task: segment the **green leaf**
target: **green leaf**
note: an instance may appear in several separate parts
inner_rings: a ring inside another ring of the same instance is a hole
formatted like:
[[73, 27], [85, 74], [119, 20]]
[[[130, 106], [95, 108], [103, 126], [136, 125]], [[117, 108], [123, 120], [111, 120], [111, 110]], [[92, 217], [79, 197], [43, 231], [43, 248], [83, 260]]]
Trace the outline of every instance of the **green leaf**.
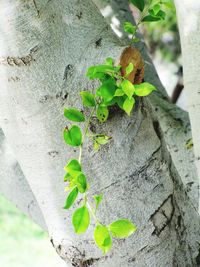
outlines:
[[145, 5], [145, 1], [143, 0], [130, 0], [130, 2], [142, 12], [144, 9]]
[[103, 197], [102, 193], [101, 195], [94, 195], [93, 197], [95, 201], [96, 204], [95, 211], [97, 210], [103, 198]]
[[95, 141], [99, 144], [101, 145], [105, 145], [106, 144], [110, 141], [111, 137], [109, 136], [103, 135], [99, 135], [96, 139]]
[[66, 128], [64, 129], [63, 136], [66, 143], [67, 144], [71, 146], [80, 146], [82, 142], [82, 135], [81, 131], [79, 127], [75, 125], [72, 125], [70, 129]]
[[109, 225], [109, 229], [114, 237], [121, 238], [125, 238], [129, 236], [135, 232], [137, 228], [136, 227], [133, 223], [126, 219], [121, 219], [123, 220], [118, 220], [114, 222]]
[[131, 42], [135, 43], [140, 42], [140, 39], [139, 38], [135, 38], [131, 40], [133, 41]]
[[66, 173], [64, 177], [64, 182], [66, 182], [70, 180], [71, 178], [70, 174], [68, 173]]
[[87, 207], [85, 205], [80, 208], [76, 209], [74, 213], [72, 218], [72, 222], [74, 227], [75, 232], [78, 234], [84, 233], [87, 229], [90, 223], [90, 216]]
[[98, 90], [99, 94], [98, 95], [102, 97], [104, 101], [104, 102], [108, 102], [112, 100], [114, 96], [116, 88], [116, 83], [114, 79], [111, 78], [107, 80], [103, 82], [103, 83]]
[[98, 65], [96, 66], [92, 66], [89, 68], [88, 69], [87, 74], [86, 72], [86, 76], [90, 78], [91, 79], [99, 78], [99, 73], [107, 74], [107, 73], [111, 74], [109, 73], [114, 73], [115, 71], [115, 67], [108, 65]]
[[160, 5], [159, 4], [155, 4], [152, 8], [152, 9], [154, 13], [154, 15], [157, 15], [158, 13], [161, 9]]
[[78, 189], [76, 186], [70, 193], [68, 196], [65, 204], [64, 209], [68, 209], [72, 206], [76, 199], [78, 194]]
[[123, 108], [126, 113], [130, 116], [130, 114], [132, 110], [135, 103], [135, 101], [133, 97], [130, 99], [127, 97], [123, 104]]
[[76, 180], [76, 182], [78, 189], [78, 190], [80, 193], [84, 193], [86, 191], [87, 187], [87, 183], [85, 175], [82, 173], [79, 175], [78, 176]]
[[126, 76], [127, 76], [133, 71], [134, 67], [133, 63], [129, 63], [129, 64], [126, 68]]
[[106, 59], [105, 64], [108, 65], [113, 66], [114, 64], [114, 60], [113, 59], [109, 57], [109, 58]]
[[70, 173], [72, 171], [81, 171], [81, 166], [78, 160], [74, 159], [71, 159], [73, 160], [69, 160], [71, 161], [66, 165], [64, 169], [68, 172]]
[[115, 95], [113, 96], [123, 96], [125, 94], [123, 90], [119, 88], [115, 91]]
[[78, 122], [83, 122], [85, 121], [85, 117], [84, 117], [83, 113], [78, 110], [74, 108], [66, 109], [65, 107], [64, 112], [64, 116], [71, 121]]
[[142, 83], [137, 85], [135, 85], [135, 95], [140, 96], [145, 96], [149, 95], [152, 91], [156, 90], [155, 86], [154, 86], [151, 84], [147, 82]]
[[133, 94], [135, 90], [134, 85], [128, 80], [124, 80], [121, 84], [122, 89], [126, 95], [127, 95], [129, 99], [131, 99]]
[[94, 107], [96, 104], [95, 100], [95, 96], [89, 92], [87, 91], [82, 91], [81, 93], [80, 91], [81, 98], [82, 96], [83, 105], [86, 107]]
[[95, 141], [93, 147], [94, 150], [97, 151], [99, 150], [100, 146], [100, 144]]
[[151, 15], [149, 15], [145, 16], [142, 20], [144, 22], [152, 22], [161, 20], [161, 18], [160, 17], [156, 17]]
[[133, 25], [131, 25], [133, 24], [129, 22], [125, 22], [124, 25], [124, 31], [130, 34], [134, 35], [136, 33], [137, 27]]
[[106, 107], [98, 106], [97, 111], [97, 116], [98, 120], [102, 123], [106, 121], [108, 117], [109, 113], [108, 108]]
[[112, 240], [109, 232], [106, 226], [104, 226], [99, 224], [95, 227], [94, 234], [94, 239], [97, 245], [105, 254], [111, 249], [112, 245]]

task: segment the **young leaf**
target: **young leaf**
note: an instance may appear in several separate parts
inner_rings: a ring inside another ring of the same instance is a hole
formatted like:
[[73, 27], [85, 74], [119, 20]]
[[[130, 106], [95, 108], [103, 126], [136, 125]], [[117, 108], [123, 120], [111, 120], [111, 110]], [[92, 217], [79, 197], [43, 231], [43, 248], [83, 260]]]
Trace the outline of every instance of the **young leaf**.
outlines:
[[155, 4], [152, 8], [152, 9], [154, 13], [154, 15], [157, 15], [158, 13], [161, 9], [160, 5], [159, 4]]
[[113, 59], [109, 57], [109, 58], [106, 59], [105, 64], [108, 65], [113, 66], [114, 64], [114, 60]]
[[74, 227], [75, 232], [78, 234], [84, 233], [87, 229], [89, 225], [90, 221], [90, 216], [87, 208], [85, 205], [80, 208], [76, 209], [74, 213], [72, 218], [72, 222]]
[[135, 232], [137, 228], [136, 227], [135, 225], [130, 222], [130, 221], [126, 219], [121, 219], [123, 220], [118, 220], [114, 222], [109, 225], [109, 229], [114, 237], [121, 238], [125, 238], [129, 236]]
[[89, 92], [87, 91], [84, 91], [80, 92], [80, 94], [82, 98], [83, 104], [85, 107], [94, 107], [96, 105], [95, 100], [95, 96]]
[[87, 183], [85, 175], [82, 173], [79, 175], [78, 176], [76, 182], [78, 189], [78, 190], [80, 193], [84, 193], [86, 191], [87, 187]]
[[129, 22], [125, 22], [124, 25], [124, 31], [130, 34], [134, 35], [136, 32], [136, 28], [137, 30], [136, 26], [132, 25], [133, 24]]
[[144, 9], [145, 5], [145, 1], [143, 0], [130, 0], [130, 2], [142, 12]]
[[129, 99], [131, 99], [133, 94], [135, 90], [134, 85], [128, 80], [124, 80], [121, 84], [122, 89], [126, 95], [127, 95]]
[[109, 113], [108, 108], [106, 107], [98, 106], [97, 111], [97, 117], [99, 121], [103, 123], [104, 122], [107, 120]]
[[126, 75], [124, 76], [127, 76], [133, 71], [134, 67], [133, 63], [129, 63], [129, 64], [126, 68]]
[[93, 197], [95, 201], [96, 204], [95, 211], [97, 210], [103, 198], [103, 197], [102, 193], [101, 195], [94, 195]]
[[151, 84], [147, 82], [142, 83], [137, 85], [135, 85], [135, 95], [140, 96], [145, 96], [149, 95], [152, 91], [156, 90], [155, 86], [154, 86]]
[[64, 209], [68, 209], [72, 206], [76, 199], [78, 194], [78, 189], [76, 186], [70, 193], [68, 196], [65, 204]]
[[64, 129], [63, 136], [66, 143], [67, 144], [71, 146], [80, 146], [82, 142], [82, 135], [81, 131], [79, 127], [75, 125], [72, 125], [70, 129], [66, 128]]
[[115, 95], [113, 96], [123, 96], [125, 94], [123, 90], [119, 88], [115, 91]]
[[107, 74], [107, 73], [111, 74], [109, 73], [114, 73], [115, 69], [115, 67], [108, 65], [96, 65], [98, 66], [93, 66], [89, 68], [88, 69], [87, 74], [86, 72], [86, 76], [90, 78], [90, 79], [99, 78], [99, 77], [95, 75], [98, 75], [100, 73]]
[[97, 151], [99, 150], [100, 146], [100, 144], [95, 141], [93, 147], [94, 150]]
[[105, 226], [98, 224], [95, 229], [94, 232], [94, 239], [97, 245], [103, 252], [105, 254], [111, 249], [112, 245], [112, 240], [109, 232], [106, 226]]
[[70, 180], [71, 178], [70, 174], [68, 173], [66, 173], [64, 177], [64, 182], [66, 182]]
[[128, 97], [127, 97], [123, 104], [123, 108], [126, 113], [130, 116], [130, 114], [132, 110], [135, 103], [135, 101], [133, 97], [129, 99]]
[[65, 166], [65, 170], [70, 173], [70, 171], [81, 171], [81, 166], [78, 160], [74, 159], [70, 160], [70, 162]]
[[103, 83], [99, 89], [98, 88], [99, 95], [103, 98], [104, 102], [108, 102], [112, 100], [114, 96], [116, 88], [116, 84], [114, 79], [111, 78], [107, 80], [103, 82]]
[[145, 16], [142, 20], [142, 22], [152, 22], [161, 20], [161, 18], [160, 17], [156, 17], [151, 15], [149, 15]]
[[71, 121], [78, 122], [83, 122], [85, 121], [85, 117], [84, 117], [83, 113], [78, 110], [74, 108], [66, 109], [65, 107], [64, 112], [64, 116]]
[[96, 142], [101, 145], [105, 145], [106, 144], [110, 141], [111, 137], [105, 135], [101, 135], [96, 138]]

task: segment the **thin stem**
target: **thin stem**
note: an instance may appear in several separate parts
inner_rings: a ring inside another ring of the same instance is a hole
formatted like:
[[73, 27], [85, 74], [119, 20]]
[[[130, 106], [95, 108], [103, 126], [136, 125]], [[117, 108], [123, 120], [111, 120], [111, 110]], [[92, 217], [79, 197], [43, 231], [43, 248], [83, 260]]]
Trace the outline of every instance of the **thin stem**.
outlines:
[[93, 210], [93, 209], [88, 201], [87, 202], [88, 209], [89, 209], [91, 214], [96, 222], [96, 224], [99, 224], [100, 223], [96, 216], [96, 215]]
[[81, 163], [82, 153], [83, 143], [85, 138], [87, 134], [91, 119], [93, 115], [96, 108], [97, 107], [94, 107], [91, 112], [86, 123], [86, 127], [84, 132], [83, 135], [82, 139], [82, 143], [79, 148], [79, 163]]

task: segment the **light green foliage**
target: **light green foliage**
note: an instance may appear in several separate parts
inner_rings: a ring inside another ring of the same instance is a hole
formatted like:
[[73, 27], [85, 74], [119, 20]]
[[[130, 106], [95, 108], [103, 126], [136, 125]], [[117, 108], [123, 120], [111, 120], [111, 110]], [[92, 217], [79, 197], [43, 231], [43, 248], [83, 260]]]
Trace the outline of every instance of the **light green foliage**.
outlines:
[[72, 125], [70, 129], [66, 128], [65, 128], [63, 133], [64, 139], [66, 143], [67, 144], [71, 146], [80, 146], [82, 142], [82, 135], [81, 131], [79, 127], [75, 125]]
[[140, 96], [145, 96], [149, 95], [152, 91], [156, 90], [155, 86], [152, 85], [152, 84], [145, 82], [138, 85], [135, 85], [135, 95]]
[[103, 198], [103, 197], [102, 193], [101, 195], [94, 195], [93, 197], [95, 201], [96, 205], [95, 210], [95, 213], [98, 208]]
[[80, 208], [76, 209], [73, 215], [72, 221], [74, 228], [75, 232], [78, 234], [84, 233], [87, 230], [90, 223], [90, 215], [88, 210], [86, 206], [85, 205]]
[[68, 209], [72, 206], [76, 199], [78, 195], [78, 189], [76, 186], [70, 193], [67, 198], [64, 208], [64, 209]]
[[[115, 66], [113, 58], [106, 58], [104, 65], [90, 66], [86, 75], [90, 80], [97, 79], [100, 84], [94, 93], [87, 91], [80, 92], [86, 115], [89, 110], [89, 116], [85, 118], [82, 112], [74, 108], [64, 109], [64, 114], [67, 119], [74, 122], [86, 122], [82, 133], [81, 129], [76, 124], [64, 129], [64, 139], [66, 143], [71, 146], [79, 147], [79, 158], [70, 160], [64, 168], [66, 172], [64, 180], [67, 184], [66, 190], [70, 190], [65, 203], [64, 209], [69, 209], [75, 202], [79, 194], [82, 199], [82, 204], [73, 214], [72, 221], [76, 234], [84, 233], [87, 229], [90, 223], [90, 215], [94, 218], [96, 225], [94, 232], [94, 239], [98, 247], [106, 254], [112, 247], [112, 238], [125, 238], [136, 232], [136, 227], [133, 223], [126, 219], [118, 220], [107, 226], [103, 225], [96, 216], [98, 208], [103, 198], [102, 194], [93, 196], [96, 205], [91, 204], [88, 195], [89, 186], [81, 162], [84, 141], [87, 136], [93, 143], [94, 150], [98, 150], [103, 146], [107, 145], [110, 141], [111, 137], [104, 134], [90, 132], [90, 124], [94, 117], [98, 118], [99, 123], [105, 123], [109, 118], [109, 111], [111, 106], [117, 106], [124, 111], [130, 116], [135, 104], [137, 98], [149, 95], [156, 88], [148, 82], [137, 84], [133, 84], [129, 79], [134, 70], [134, 66], [131, 62], [125, 69], [125, 75], [121, 75], [121, 66]], [[131, 0], [131, 3], [135, 5], [142, 13], [140, 21], [147, 19], [147, 15], [160, 20], [163, 15], [161, 8], [160, 0], [146, 5], [143, 0]], [[126, 32], [133, 35], [132, 42], [137, 42], [138, 38], [135, 36], [139, 23], [135, 26], [127, 21], [124, 26]]]
[[94, 231], [94, 239], [97, 245], [103, 252], [105, 254], [111, 249], [112, 245], [112, 239], [108, 230], [106, 226], [99, 224], [98, 223]]
[[162, 11], [162, 6], [165, 6], [167, 0], [164, 1], [160, 0], [130, 0], [130, 3], [134, 5], [141, 13], [141, 16], [136, 25], [133, 25], [133, 24], [129, 22], [125, 22], [124, 25], [124, 31], [127, 33], [132, 35], [131, 42], [132, 43], [136, 43], [140, 41], [140, 40], [136, 35], [139, 27], [142, 22], [153, 22], [163, 20], [165, 19], [166, 14], [163, 9]]
[[81, 93], [80, 91], [81, 98], [82, 96], [83, 105], [86, 107], [94, 107], [95, 105], [95, 96], [89, 92], [87, 91], [82, 91]]
[[136, 227], [133, 223], [126, 219], [122, 219], [114, 222], [109, 225], [109, 229], [114, 237], [119, 238], [124, 238], [128, 237], [135, 232], [137, 228]]
[[83, 122], [85, 121], [85, 117], [84, 117], [83, 113], [82, 113], [78, 110], [74, 108], [66, 109], [65, 107], [64, 111], [64, 115], [68, 120], [76, 122]]

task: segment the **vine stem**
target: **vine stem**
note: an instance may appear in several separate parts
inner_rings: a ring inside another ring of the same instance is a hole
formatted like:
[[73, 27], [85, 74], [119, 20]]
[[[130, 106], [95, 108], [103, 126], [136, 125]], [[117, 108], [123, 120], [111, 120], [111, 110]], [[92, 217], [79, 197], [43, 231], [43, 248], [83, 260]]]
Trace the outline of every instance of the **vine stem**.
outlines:
[[[92, 110], [90, 114], [86, 123], [86, 125], [83, 135], [82, 140], [82, 144], [80, 145], [79, 154], [79, 163], [81, 164], [82, 153], [83, 149], [83, 143], [88, 132], [89, 127], [91, 120], [92, 117], [96, 109], [96, 105]], [[87, 198], [87, 194], [85, 192], [84, 194], [84, 199], [85, 203], [88, 207], [88, 208], [96, 223], [97, 224], [99, 224], [100, 223], [95, 214], [92, 207]]]
[[92, 117], [95, 111], [96, 107], [96, 105], [92, 110], [89, 116], [87, 121], [85, 130], [83, 134], [82, 140], [82, 144], [80, 145], [79, 152], [79, 162], [81, 165], [82, 152], [83, 144], [85, 137], [87, 134], [88, 130], [91, 120]]

